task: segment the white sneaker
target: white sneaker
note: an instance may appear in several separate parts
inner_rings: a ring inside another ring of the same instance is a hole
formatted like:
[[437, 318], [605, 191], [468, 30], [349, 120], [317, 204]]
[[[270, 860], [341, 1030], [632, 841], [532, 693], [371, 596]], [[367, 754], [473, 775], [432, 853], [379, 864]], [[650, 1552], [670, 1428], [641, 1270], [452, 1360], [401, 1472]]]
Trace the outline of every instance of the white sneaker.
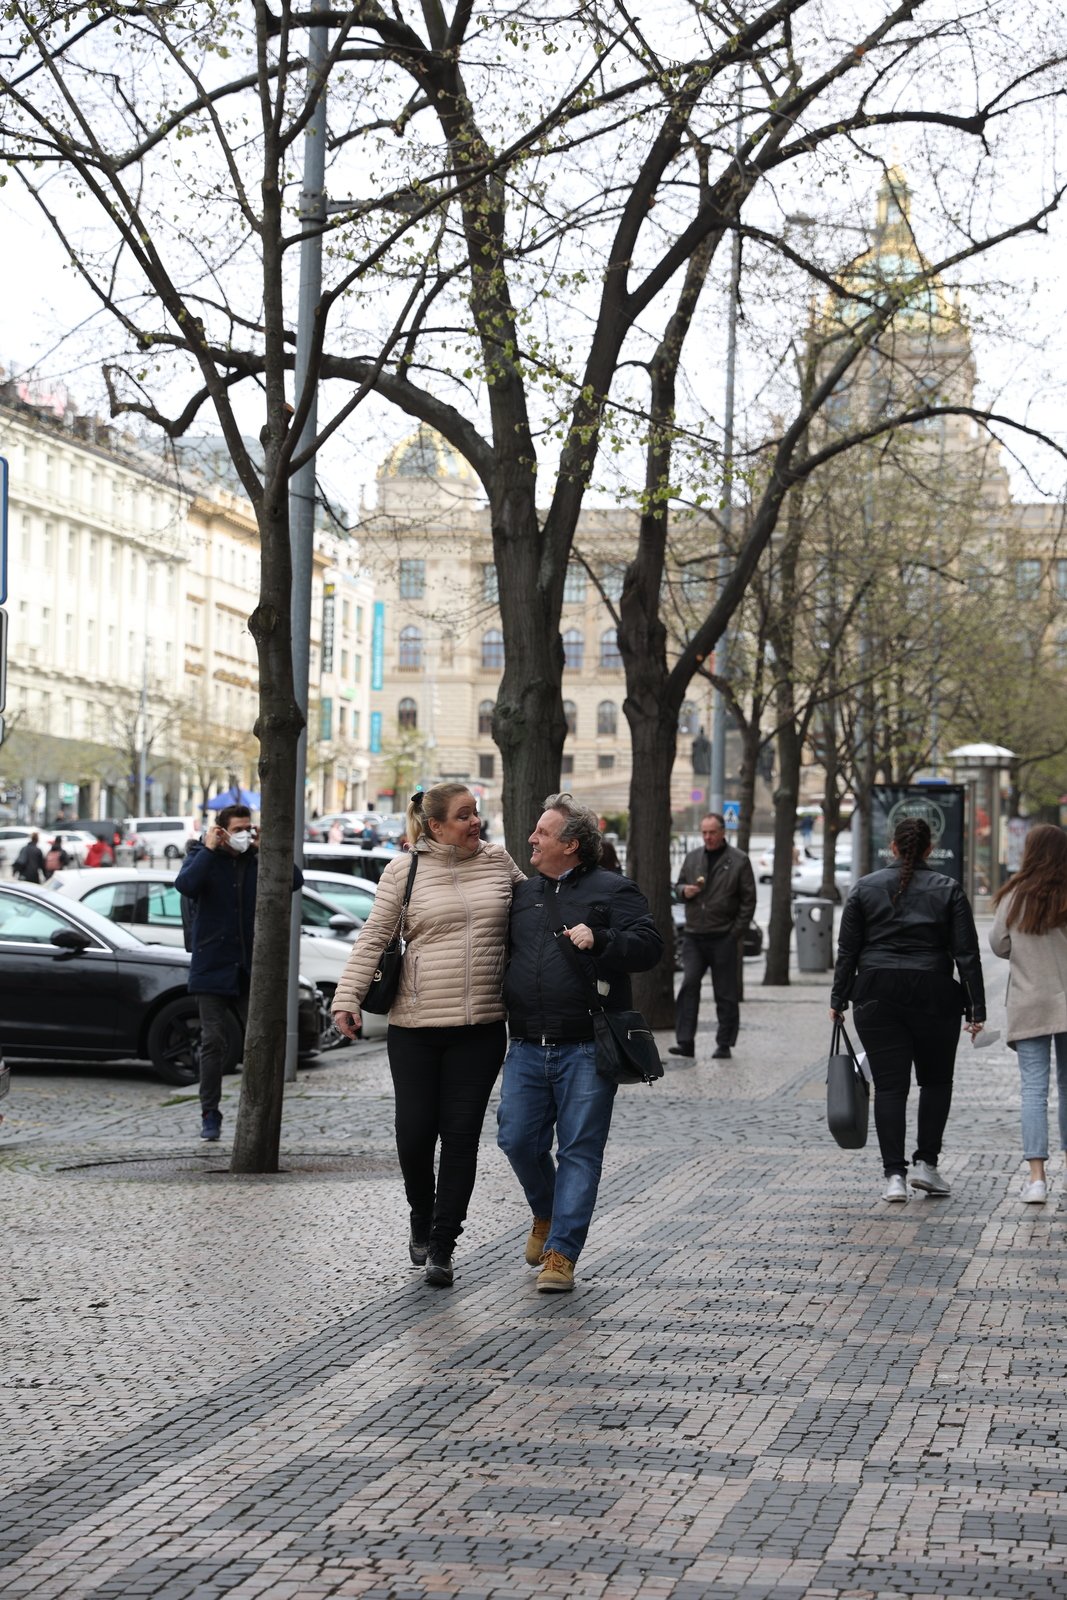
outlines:
[[936, 1166], [920, 1161], [915, 1161], [909, 1182], [913, 1188], [924, 1191], [935, 1196], [948, 1196], [951, 1192], [950, 1185], [940, 1174]]
[[907, 1188], [903, 1176], [899, 1174], [894, 1174], [889, 1177], [882, 1197], [885, 1202], [906, 1202], [908, 1198]]
[[1024, 1189], [1022, 1197], [1023, 1204], [1044, 1204], [1047, 1199], [1047, 1185], [1045, 1180], [1035, 1180], [1028, 1183]]

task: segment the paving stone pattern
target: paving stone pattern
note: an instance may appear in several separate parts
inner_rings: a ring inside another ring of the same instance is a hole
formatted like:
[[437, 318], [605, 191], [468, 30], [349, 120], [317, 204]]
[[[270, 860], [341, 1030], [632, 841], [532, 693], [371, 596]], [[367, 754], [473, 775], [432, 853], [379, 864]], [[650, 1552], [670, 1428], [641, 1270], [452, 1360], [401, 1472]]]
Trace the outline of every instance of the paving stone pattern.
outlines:
[[[713, 1033], [701, 1031], [696, 1064], [674, 1066], [660, 1085], [620, 1093], [599, 1208], [572, 1297], [538, 1297], [521, 1258], [528, 1216], [488, 1126], [478, 1187], [451, 1292], [428, 1289], [406, 1263], [405, 1214], [392, 1156], [390, 1083], [381, 1050], [358, 1046], [303, 1074], [287, 1098], [283, 1174], [235, 1181], [225, 1173], [226, 1149], [198, 1146], [196, 1104], [130, 1069], [18, 1069], [0, 1142], [5, 1267], [0, 1315], [0, 1595], [106, 1600], [358, 1596], [374, 1600], [562, 1596], [594, 1600], [872, 1600], [909, 1595], [1026, 1600], [1067, 1595], [1067, 1354], [1064, 1169], [1057, 1161], [1049, 1206], [1022, 1207], [1015, 1057], [963, 1044], [944, 1166], [953, 1197], [885, 1207], [876, 1147], [841, 1153], [824, 1132], [820, 1054], [827, 1044], [826, 982], [810, 978], [784, 990], [760, 990], [751, 974], [735, 1062], [712, 1064]], [[239, 1079], [227, 1080], [225, 1135], [232, 1131]]]

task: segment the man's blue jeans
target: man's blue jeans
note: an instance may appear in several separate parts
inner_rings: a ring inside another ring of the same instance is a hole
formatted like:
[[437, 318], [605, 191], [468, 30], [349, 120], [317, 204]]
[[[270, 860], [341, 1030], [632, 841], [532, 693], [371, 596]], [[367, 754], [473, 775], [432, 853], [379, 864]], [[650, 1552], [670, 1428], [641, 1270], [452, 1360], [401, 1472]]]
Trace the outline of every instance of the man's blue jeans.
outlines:
[[[522, 1185], [533, 1216], [553, 1219], [545, 1247], [576, 1261], [585, 1242], [597, 1196], [604, 1150], [610, 1128], [616, 1085], [597, 1075], [593, 1040], [545, 1046], [512, 1039], [504, 1064], [501, 1099], [498, 1111], [498, 1142]], [[552, 1154], [553, 1128], [557, 1144], [555, 1160]]]
[[1067, 1033], [1019, 1039], [1015, 1042], [1021, 1079], [1021, 1115], [1024, 1158], [1034, 1160], [1047, 1160], [1049, 1155], [1048, 1132], [1048, 1100], [1051, 1048], [1054, 1042], [1058, 1085], [1058, 1113], [1061, 1144], [1067, 1151]]

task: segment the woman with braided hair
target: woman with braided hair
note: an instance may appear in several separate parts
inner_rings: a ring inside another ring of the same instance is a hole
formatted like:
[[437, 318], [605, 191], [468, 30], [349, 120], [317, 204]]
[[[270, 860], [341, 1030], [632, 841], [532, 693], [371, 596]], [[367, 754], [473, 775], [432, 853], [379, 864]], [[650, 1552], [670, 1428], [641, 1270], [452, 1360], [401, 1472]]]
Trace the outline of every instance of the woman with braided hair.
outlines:
[[960, 884], [928, 867], [932, 839], [928, 822], [913, 815], [897, 824], [891, 844], [893, 863], [858, 880], [849, 895], [842, 918], [831, 1000], [831, 1016], [838, 1021], [851, 1001], [858, 1035], [866, 1051], [875, 1090], [875, 1124], [887, 1183], [882, 1199], [899, 1203], [907, 1200], [906, 1111], [913, 1063], [919, 1088], [917, 1143], [912, 1159], [911, 1187], [943, 1198], [951, 1189], [937, 1168], [951, 1100], [954, 1064], [962, 1014], [973, 1039], [985, 1022], [985, 997], [978, 941], [972, 911]]
[[1011, 962], [1007, 998], [1007, 1042], [1017, 1053], [1021, 1084], [1021, 1114], [1024, 1155], [1031, 1169], [1021, 1197], [1025, 1204], [1044, 1204], [1047, 1198], [1046, 1162], [1048, 1158], [1048, 1093], [1052, 1050], [1055, 1046], [1060, 1143], [1067, 1152], [1067, 835], [1058, 825], [1040, 824], [1029, 829], [1020, 869], [994, 897], [995, 918], [989, 939], [993, 952]]

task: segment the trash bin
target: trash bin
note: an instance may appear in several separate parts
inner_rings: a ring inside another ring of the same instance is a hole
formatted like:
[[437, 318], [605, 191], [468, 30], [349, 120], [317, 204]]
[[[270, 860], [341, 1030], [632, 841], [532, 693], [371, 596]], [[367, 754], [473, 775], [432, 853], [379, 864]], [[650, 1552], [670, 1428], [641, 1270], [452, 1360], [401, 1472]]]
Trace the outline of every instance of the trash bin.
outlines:
[[115, 847], [115, 865], [122, 867], [132, 867], [135, 863], [135, 853], [132, 845], [120, 844]]
[[833, 924], [834, 902], [828, 899], [806, 898], [794, 902], [794, 924], [796, 936], [796, 952], [798, 969], [803, 972], [823, 972], [833, 968]]

